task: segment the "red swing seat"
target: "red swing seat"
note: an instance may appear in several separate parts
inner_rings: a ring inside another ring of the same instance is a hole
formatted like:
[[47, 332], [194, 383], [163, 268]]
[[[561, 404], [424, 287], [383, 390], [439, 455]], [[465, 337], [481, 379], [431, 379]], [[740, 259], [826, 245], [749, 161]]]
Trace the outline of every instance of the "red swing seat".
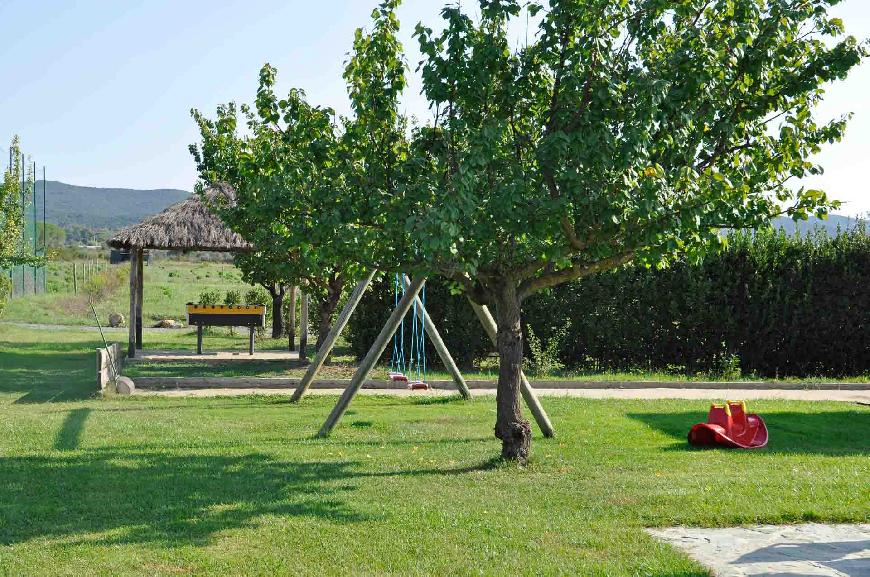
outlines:
[[408, 384], [408, 389], [412, 391], [423, 390], [429, 390], [430, 386], [426, 383], [422, 381], [413, 381]]
[[408, 377], [402, 373], [398, 372], [389, 372], [388, 375], [391, 382], [408, 383], [409, 381]]
[[745, 402], [738, 402], [728, 401], [722, 405], [712, 404], [708, 415], [707, 422], [694, 425], [688, 433], [688, 442], [695, 446], [718, 446], [748, 449], [765, 447], [768, 441], [768, 433], [765, 423], [758, 414], [747, 414]]

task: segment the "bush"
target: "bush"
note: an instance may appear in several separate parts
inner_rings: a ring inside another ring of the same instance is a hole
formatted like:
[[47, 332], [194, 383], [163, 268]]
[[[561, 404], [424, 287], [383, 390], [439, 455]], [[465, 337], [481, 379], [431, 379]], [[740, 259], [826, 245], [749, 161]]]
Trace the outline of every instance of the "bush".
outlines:
[[231, 289], [226, 292], [224, 299], [224, 305], [239, 305], [242, 301], [241, 292], [238, 290], [233, 290]]
[[109, 268], [93, 275], [83, 284], [83, 289], [88, 298], [92, 302], [100, 302], [105, 300], [114, 294], [124, 283], [125, 277], [123, 269], [113, 268]]
[[271, 304], [271, 297], [267, 290], [260, 286], [253, 287], [245, 293], [244, 300], [245, 304], [250, 305], [267, 305]]
[[563, 369], [565, 365], [559, 359], [559, 351], [570, 326], [570, 321], [566, 323], [556, 329], [546, 343], [542, 343], [540, 339], [536, 336], [531, 326], [526, 328], [526, 345], [529, 353], [527, 365], [530, 373], [537, 376], [552, 374]]
[[199, 298], [199, 305], [217, 305], [221, 300], [221, 295], [219, 291], [215, 290], [207, 290], [200, 293]]

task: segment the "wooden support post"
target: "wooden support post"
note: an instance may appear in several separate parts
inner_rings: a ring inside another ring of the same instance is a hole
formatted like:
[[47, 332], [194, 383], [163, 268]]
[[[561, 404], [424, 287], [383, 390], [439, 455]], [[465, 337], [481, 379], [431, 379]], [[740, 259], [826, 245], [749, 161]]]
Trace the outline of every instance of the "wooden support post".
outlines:
[[[415, 306], [417, 306], [423, 320], [423, 325], [425, 330], [444, 365], [450, 373], [461, 395], [467, 399], [471, 399], [471, 393], [460, 371], [436, 327], [429, 316], [421, 299], [417, 296], [415, 299]], [[411, 281], [407, 275], [403, 275], [406, 286], [410, 285]]]
[[142, 350], [143, 346], [143, 326], [142, 317], [144, 294], [144, 275], [143, 264], [144, 258], [143, 249], [138, 249], [136, 263], [137, 268], [136, 277], [137, 281], [136, 312], [136, 346], [137, 350]]
[[203, 325], [198, 323], [197, 328], [197, 354], [202, 354], [203, 334]]
[[332, 430], [346, 411], [350, 403], [365, 381], [385, 349], [390, 339], [411, 307], [425, 282], [425, 277], [419, 277], [409, 286], [393, 311], [370, 349], [357, 369], [351, 381], [318, 433], [318, 437], [327, 437]]
[[128, 358], [134, 358], [136, 349], [136, 337], [137, 325], [136, 320], [137, 308], [137, 290], [138, 282], [136, 277], [138, 269], [136, 259], [138, 254], [136, 250], [131, 250], [130, 271], [130, 304], [128, 322], [129, 331], [128, 354]]
[[[548, 416], [523, 372], [521, 372], [521, 392], [524, 399], [538, 425], [545, 437], [553, 437], [555, 433], [553, 426]], [[471, 305], [493, 344], [497, 346], [497, 325], [491, 314], [486, 306], [479, 305], [469, 299]]]
[[250, 326], [249, 329], [249, 355], [253, 355], [254, 353], [254, 334], [255, 330], [254, 326]]
[[73, 282], [74, 294], [77, 294], [78, 290], [77, 289], [77, 284], [78, 269], [77, 264], [75, 261], [73, 264]]
[[301, 294], [300, 319], [300, 329], [299, 352], [299, 357], [300, 361], [307, 361], [307, 345], [309, 329], [309, 296], [306, 292]]
[[348, 323], [350, 318], [376, 273], [373, 269], [366, 277], [358, 283], [324, 341], [291, 398], [292, 403], [298, 401], [307, 391], [330, 354], [338, 338]]

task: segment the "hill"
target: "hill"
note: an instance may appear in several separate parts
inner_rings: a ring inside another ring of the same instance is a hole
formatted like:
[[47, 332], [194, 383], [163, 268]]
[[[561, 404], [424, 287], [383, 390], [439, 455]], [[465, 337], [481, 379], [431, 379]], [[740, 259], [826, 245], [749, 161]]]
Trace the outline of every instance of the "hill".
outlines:
[[[73, 185], [57, 181], [46, 181], [47, 221], [64, 229], [67, 241], [72, 244], [100, 242], [119, 229], [138, 222], [187, 197], [190, 192], [176, 189], [162, 189], [146, 190], [119, 188], [104, 188]], [[39, 180], [36, 189], [41, 193], [43, 181]]]
[[[56, 181], [46, 181], [47, 221], [66, 229], [75, 226], [92, 229], [117, 229], [140, 221], [145, 217], [156, 213], [170, 205], [187, 197], [191, 193], [182, 190], [170, 189], [143, 190], [119, 188], [103, 188], [72, 185]], [[37, 183], [38, 192], [42, 187], [42, 180]]]
[[[858, 218], [831, 214], [826, 221], [813, 217], [806, 221], [796, 222], [789, 218], [784, 217], [780, 217], [774, 220], [773, 224], [774, 228], [781, 228], [785, 230], [786, 234], [792, 235], [797, 231], [803, 234], [811, 232], [817, 228], [825, 230], [829, 236], [836, 236], [838, 228], [843, 231], [851, 229], [858, 225], [862, 221]], [[865, 226], [868, 221], [864, 220]]]

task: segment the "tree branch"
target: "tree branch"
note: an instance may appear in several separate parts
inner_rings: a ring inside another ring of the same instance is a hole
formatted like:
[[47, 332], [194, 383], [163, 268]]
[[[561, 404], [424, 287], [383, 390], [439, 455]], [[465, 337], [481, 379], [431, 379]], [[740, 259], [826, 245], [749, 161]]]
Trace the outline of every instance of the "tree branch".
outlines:
[[521, 299], [541, 290], [563, 283], [617, 267], [628, 262], [633, 259], [635, 254], [635, 250], [629, 250], [593, 263], [576, 263], [571, 267], [548, 273], [543, 274], [537, 277], [523, 281], [519, 286], [518, 293]]

